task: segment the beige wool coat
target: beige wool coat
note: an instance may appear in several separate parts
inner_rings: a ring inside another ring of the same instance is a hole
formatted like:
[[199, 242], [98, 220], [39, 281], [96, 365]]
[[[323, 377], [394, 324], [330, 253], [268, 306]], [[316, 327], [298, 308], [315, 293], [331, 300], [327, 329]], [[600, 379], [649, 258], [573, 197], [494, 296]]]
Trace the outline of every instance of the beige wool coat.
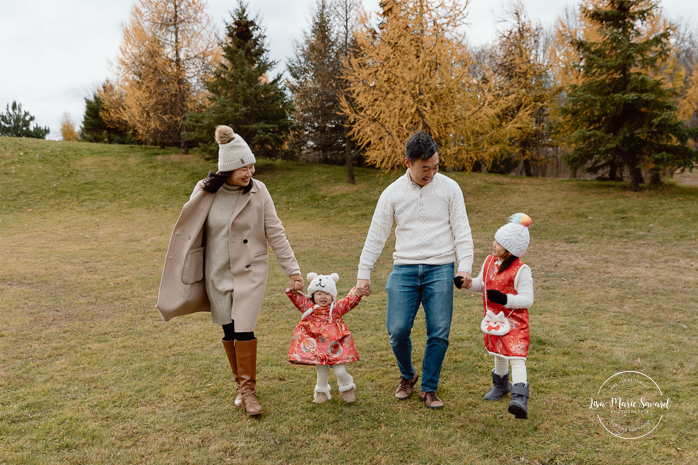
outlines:
[[[261, 308], [266, 286], [268, 270], [268, 244], [270, 245], [283, 271], [289, 276], [300, 272], [300, 268], [284, 232], [283, 226], [277, 214], [271, 197], [265, 185], [254, 179], [252, 189], [246, 194], [241, 193], [231, 219], [229, 238], [230, 261], [234, 284], [233, 299], [233, 313], [235, 317], [235, 329], [240, 332], [253, 331]], [[166, 257], [156, 306], [165, 321], [177, 316], [210, 310], [210, 302], [206, 292], [204, 271], [205, 221], [216, 194], [203, 191], [203, 181], [198, 182], [189, 200], [184, 206], [172, 233]]]

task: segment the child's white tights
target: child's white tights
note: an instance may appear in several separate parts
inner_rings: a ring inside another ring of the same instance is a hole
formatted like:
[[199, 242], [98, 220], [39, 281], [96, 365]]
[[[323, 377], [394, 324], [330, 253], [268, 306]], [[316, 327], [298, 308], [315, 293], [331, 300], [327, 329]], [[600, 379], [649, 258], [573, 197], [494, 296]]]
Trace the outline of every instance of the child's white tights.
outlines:
[[527, 383], [527, 373], [525, 363], [525, 359], [514, 359], [506, 360], [508, 359], [495, 354], [495, 365], [494, 370], [497, 375], [501, 376], [507, 374], [508, 362], [511, 364], [511, 384], [522, 383]]
[[[347, 372], [345, 364], [338, 364], [332, 366], [335, 374], [337, 378], [340, 392], [345, 392], [355, 387], [352, 376]], [[315, 392], [324, 392], [329, 396], [330, 389], [329, 382], [329, 378], [330, 366], [326, 365], [316, 365], [317, 373], [317, 384], [315, 388]]]

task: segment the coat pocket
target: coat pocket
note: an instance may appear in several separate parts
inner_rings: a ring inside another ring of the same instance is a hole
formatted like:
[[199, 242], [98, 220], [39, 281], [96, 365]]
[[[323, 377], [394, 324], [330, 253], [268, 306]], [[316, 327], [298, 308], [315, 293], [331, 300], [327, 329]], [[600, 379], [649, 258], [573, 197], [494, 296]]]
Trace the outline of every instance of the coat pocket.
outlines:
[[182, 273], [182, 283], [189, 285], [203, 280], [204, 274], [204, 247], [190, 249], [185, 258]]

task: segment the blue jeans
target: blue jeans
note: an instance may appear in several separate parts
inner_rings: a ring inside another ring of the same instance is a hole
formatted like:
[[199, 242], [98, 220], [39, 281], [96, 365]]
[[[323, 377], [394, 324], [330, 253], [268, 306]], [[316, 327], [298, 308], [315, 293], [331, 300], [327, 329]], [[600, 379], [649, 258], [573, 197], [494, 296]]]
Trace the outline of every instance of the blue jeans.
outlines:
[[386, 282], [386, 289], [388, 296], [388, 303], [386, 323], [391, 347], [397, 360], [399, 369], [403, 377], [411, 379], [416, 375], [412, 360], [411, 332], [418, 309], [423, 304], [425, 314], [427, 339], [422, 366], [421, 390], [425, 392], [433, 392], [437, 391], [442, 364], [448, 347], [453, 308], [453, 289], [454, 263], [443, 265], [395, 265]]

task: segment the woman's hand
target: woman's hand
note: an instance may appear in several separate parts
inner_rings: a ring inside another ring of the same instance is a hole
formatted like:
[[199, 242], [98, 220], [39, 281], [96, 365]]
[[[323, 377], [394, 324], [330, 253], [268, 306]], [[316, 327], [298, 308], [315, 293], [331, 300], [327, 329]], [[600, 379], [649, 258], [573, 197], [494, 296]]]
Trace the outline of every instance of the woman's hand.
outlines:
[[299, 274], [295, 274], [290, 276], [290, 286], [293, 291], [295, 291], [302, 292], [304, 287], [304, 281], [301, 275]]

